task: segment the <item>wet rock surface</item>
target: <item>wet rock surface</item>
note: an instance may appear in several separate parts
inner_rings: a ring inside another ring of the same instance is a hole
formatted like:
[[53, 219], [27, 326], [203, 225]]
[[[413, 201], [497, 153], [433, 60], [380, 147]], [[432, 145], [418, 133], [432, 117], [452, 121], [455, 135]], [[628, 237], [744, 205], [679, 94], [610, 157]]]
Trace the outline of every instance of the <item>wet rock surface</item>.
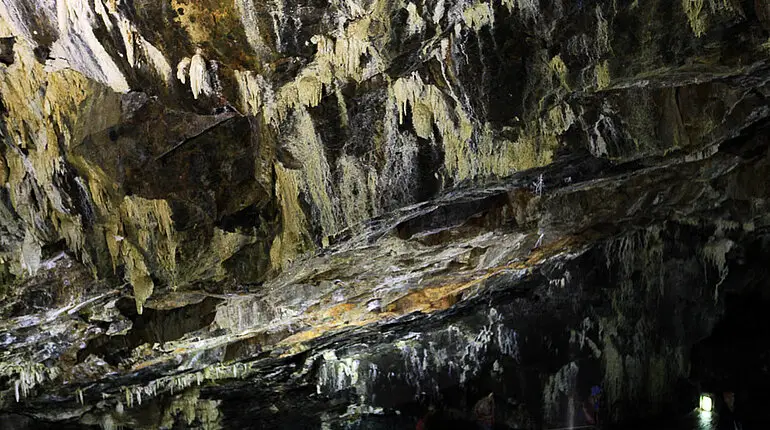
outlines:
[[[751, 357], [769, 355], [761, 310], [741, 319], [744, 303], [768, 300], [770, 132], [770, 10], [760, 1], [685, 0], [340, 2], [249, 1], [0, 0], [0, 365], [0, 428], [472, 428], [541, 429], [587, 424], [592, 392], [600, 393], [598, 420], [612, 426], [691, 411], [699, 390], [718, 392], [727, 384], [742, 384], [749, 405], [763, 405], [762, 383], [770, 378], [761, 358], [734, 359], [729, 348]], [[761, 407], [750, 419], [767, 423]]]

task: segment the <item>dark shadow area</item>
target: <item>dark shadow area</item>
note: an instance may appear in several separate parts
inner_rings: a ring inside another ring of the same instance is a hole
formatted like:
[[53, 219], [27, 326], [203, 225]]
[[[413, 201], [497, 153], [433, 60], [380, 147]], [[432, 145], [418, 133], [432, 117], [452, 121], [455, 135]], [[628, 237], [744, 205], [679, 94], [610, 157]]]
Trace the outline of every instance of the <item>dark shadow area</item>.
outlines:
[[27, 430], [31, 429], [42, 430], [77, 430], [99, 428], [92, 426], [86, 426], [80, 423], [58, 422], [55, 423], [42, 421], [20, 414], [9, 413], [9, 414], [0, 415], [0, 429], [5, 430]]
[[122, 359], [130, 355], [131, 350], [145, 343], [153, 344], [176, 340], [188, 333], [208, 327], [214, 320], [216, 313], [216, 306], [223, 300], [207, 297], [201, 302], [177, 308], [166, 310], [160, 310], [145, 308], [143, 314], [137, 314], [133, 300], [127, 299], [118, 302], [117, 306], [121, 313], [133, 323], [132, 327], [125, 335], [107, 336], [101, 336], [88, 343], [87, 347], [78, 352], [78, 362], [82, 362], [91, 354], [101, 357], [107, 362], [114, 365], [119, 364]]
[[767, 428], [770, 423], [770, 409], [766, 408], [770, 401], [770, 312], [766, 312], [770, 304], [770, 300], [756, 292], [744, 295], [731, 295], [726, 298], [726, 312], [724, 320], [718, 324], [711, 336], [698, 344], [693, 350], [692, 361], [692, 378], [700, 382], [703, 391], [713, 393], [717, 411], [725, 409], [722, 393], [728, 391], [735, 392], [735, 409], [747, 428]]
[[727, 409], [723, 397], [724, 392], [734, 392], [736, 413], [744, 425], [745, 430], [770, 428], [770, 411], [767, 407], [770, 402], [770, 311], [770, 292], [767, 287], [770, 277], [767, 236], [759, 236], [745, 247], [745, 252], [733, 256], [737, 267], [732, 265], [730, 274], [722, 286], [726, 289], [724, 317], [716, 326], [710, 336], [694, 346], [691, 357], [691, 380], [696, 382], [702, 392], [713, 393], [716, 412]]

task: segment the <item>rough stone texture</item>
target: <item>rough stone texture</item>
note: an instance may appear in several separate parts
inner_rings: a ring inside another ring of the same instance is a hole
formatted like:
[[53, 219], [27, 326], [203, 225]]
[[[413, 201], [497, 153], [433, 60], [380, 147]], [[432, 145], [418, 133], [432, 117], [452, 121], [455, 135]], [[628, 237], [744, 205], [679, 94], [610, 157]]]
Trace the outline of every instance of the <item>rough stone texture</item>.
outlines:
[[477, 3], [457, 0], [296, 2], [292, 0], [0, 0], [0, 276], [0, 423], [5, 428], [53, 426], [244, 428], [259, 423], [261, 428], [413, 428], [432, 404], [442, 418], [472, 422], [492, 402], [496, 423], [504, 428], [553, 428], [577, 423], [592, 386], [603, 387], [602, 418], [610, 424], [672, 412], [682, 398], [678, 386], [691, 375], [691, 349], [710, 334], [724, 313], [726, 296], [767, 287], [770, 105], [770, 6], [759, 0], [507, 0]]

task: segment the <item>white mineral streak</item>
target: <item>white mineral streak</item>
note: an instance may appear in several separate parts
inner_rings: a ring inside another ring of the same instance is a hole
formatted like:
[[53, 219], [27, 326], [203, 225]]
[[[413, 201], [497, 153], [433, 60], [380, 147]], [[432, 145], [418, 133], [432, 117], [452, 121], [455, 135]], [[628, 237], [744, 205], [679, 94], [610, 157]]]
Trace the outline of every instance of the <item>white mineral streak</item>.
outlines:
[[[0, 21], [4, 21], [9, 28], [10, 32], [0, 31], [0, 37], [17, 36], [31, 42], [36, 31], [33, 27], [35, 24], [23, 9], [21, 0], [0, 0]], [[57, 21], [56, 0], [36, 0], [36, 11], [40, 14], [47, 18], [49, 22], [54, 23]]]
[[110, 16], [107, 10], [103, 1], [101, 0], [94, 0], [94, 10], [101, 18], [107, 30], [111, 32], [114, 27], [110, 19]]
[[[338, 21], [339, 28], [343, 28], [346, 22], [351, 20], [355, 20], [359, 18], [363, 17], [367, 14], [367, 10], [359, 4], [352, 0], [339, 0], [335, 1], [339, 4], [342, 13], [339, 14]], [[373, 2], [372, 7], [377, 2]]]
[[416, 5], [411, 1], [406, 8], [408, 13], [407, 26], [408, 31], [409, 35], [421, 33], [425, 30], [425, 23], [418, 11]]
[[114, 2], [109, 2], [105, 3], [104, 0], [94, 0], [94, 9], [101, 17], [107, 29], [111, 31], [113, 27], [111, 16], [117, 24], [123, 39], [127, 60], [130, 65], [135, 68], [142, 68], [142, 60], [147, 62], [159, 77], [161, 77], [167, 84], [171, 81], [172, 75], [172, 68], [168, 61], [162, 53], [142, 36], [130, 20], [120, 14]]
[[27, 271], [30, 276], [34, 276], [40, 267], [41, 263], [41, 247], [38, 241], [33, 235], [31, 230], [27, 228], [21, 250], [20, 261], [21, 267]]
[[172, 78], [172, 67], [166, 59], [163, 53], [141, 36], [138, 36], [141, 50], [143, 51], [145, 57], [157, 74], [168, 84]]
[[432, 17], [432, 22], [433, 20], [434, 24], [438, 24], [443, 17], [445, 12], [445, 0], [438, 0], [435, 7]]
[[142, 68], [142, 63], [140, 57], [147, 61], [154, 71], [167, 83], [171, 80], [172, 74], [172, 68], [162, 53], [137, 32], [132, 23], [127, 19], [114, 12], [112, 14], [116, 19], [125, 46], [127, 62], [134, 68]]
[[258, 13], [254, 5], [253, 0], [234, 0], [239, 12], [240, 19], [244, 29], [247, 40], [252, 49], [259, 54], [268, 51], [264, 45], [261, 36], [258, 25]]
[[[414, 388], [417, 396], [428, 386], [438, 390], [437, 375], [446, 374], [452, 377], [458, 377], [460, 384], [465, 384], [483, 369], [490, 355], [490, 348], [496, 348], [499, 352], [518, 361], [520, 357], [517, 332], [505, 326], [500, 314], [492, 307], [489, 313], [489, 325], [474, 330], [451, 324], [438, 338], [426, 338], [421, 333], [411, 333], [393, 344], [399, 350], [403, 361], [403, 371], [390, 377], [401, 378]], [[491, 354], [499, 356], [493, 349]]]
[[57, 5], [57, 20], [59, 32], [59, 39], [51, 46], [50, 58], [45, 65], [49, 71], [71, 68], [80, 72], [89, 77], [107, 85], [117, 92], [127, 92], [131, 89], [121, 71], [102, 45], [94, 33], [95, 14], [91, 9], [87, 0], [58, 0]]
[[328, 392], [337, 392], [352, 387], [358, 388], [358, 394], [365, 394], [365, 387], [359, 386], [360, 377], [359, 372], [360, 364], [360, 360], [355, 358], [349, 357], [338, 359], [334, 351], [326, 351], [322, 353], [323, 360], [319, 371], [317, 385], [317, 393]]
[[252, 297], [243, 297], [241, 298], [233, 298], [217, 308], [215, 320], [218, 327], [229, 330], [232, 333], [243, 333], [249, 330], [269, 323], [274, 320], [280, 321], [280, 314], [279, 310], [262, 302], [260, 299]]
[[[200, 370], [176, 375], [162, 377], [152, 381], [145, 385], [139, 385], [123, 387], [123, 398], [126, 407], [130, 408], [157, 397], [159, 393], [168, 393], [172, 394], [179, 393], [195, 385], [200, 386], [206, 381], [213, 381], [227, 379], [246, 378], [254, 374], [253, 363], [232, 363], [228, 364], [218, 364], [207, 367]], [[123, 405], [118, 401], [119, 408], [123, 410]]]
[[577, 376], [579, 369], [575, 362], [571, 362], [561, 368], [556, 374], [551, 376], [546, 384], [543, 394], [543, 402], [546, 416], [548, 420], [552, 422], [558, 418], [559, 414], [559, 407], [562, 396], [569, 396], [575, 391], [575, 387], [577, 380]]
[[412, 135], [398, 133], [398, 109], [393, 103], [386, 107], [384, 122], [385, 141], [384, 148], [385, 165], [378, 179], [378, 187], [386, 201], [399, 201], [410, 202], [411, 190], [417, 185], [413, 174], [416, 170], [418, 147], [417, 139]]
[[[50, 57], [46, 63], [46, 70], [50, 72], [68, 68], [75, 70], [90, 78], [108, 85], [117, 92], [128, 92], [130, 88], [125, 76], [95, 34], [95, 28], [102, 27], [111, 32], [117, 27], [121, 35], [126, 54], [126, 60], [131, 67], [137, 68], [148, 67], [166, 82], [170, 81], [172, 74], [171, 66], [160, 51], [139, 34], [135, 26], [118, 11], [115, 3], [101, 0], [94, 0], [93, 4], [87, 0], [39, 0], [35, 2], [37, 17], [25, 14], [21, 4], [10, 0], [0, 0], [0, 17], [10, 28], [13, 34], [21, 37], [34, 47], [33, 35], [38, 34], [36, 28], [49, 24], [52, 30], [58, 30], [58, 38], [51, 46]], [[38, 17], [47, 18], [48, 22], [40, 22]]]
[[117, 18], [118, 25], [123, 41], [126, 53], [126, 58], [129, 64], [133, 67], [136, 63], [135, 49], [134, 42], [134, 36], [131, 30], [131, 23], [127, 19], [123, 19]]
[[608, 117], [607, 117], [602, 113], [600, 113], [599, 120], [595, 123], [590, 143], [590, 148], [589, 149], [594, 156], [599, 157], [608, 155], [608, 143], [605, 139], [601, 130], [603, 126], [609, 130], [613, 130], [615, 129]]
[[281, 40], [282, 29], [286, 21], [286, 16], [284, 12], [284, 7], [283, 0], [270, 0], [269, 5], [270, 15], [273, 22], [273, 27], [275, 38], [275, 49], [280, 52], [283, 52], [282, 38]]

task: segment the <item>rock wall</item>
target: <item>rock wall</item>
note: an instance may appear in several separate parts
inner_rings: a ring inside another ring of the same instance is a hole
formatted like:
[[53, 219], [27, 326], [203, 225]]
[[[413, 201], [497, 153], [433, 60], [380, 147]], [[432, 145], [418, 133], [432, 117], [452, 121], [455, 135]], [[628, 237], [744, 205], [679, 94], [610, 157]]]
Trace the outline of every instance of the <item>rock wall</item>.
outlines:
[[673, 388], [689, 375], [689, 347], [708, 335], [722, 314], [725, 287], [740, 291], [748, 281], [738, 276], [748, 242], [768, 234], [767, 149], [770, 9], [758, 0], [630, 0], [374, 1], [0, 0], [0, 257], [0, 408], [9, 426], [33, 420], [137, 428], [179, 425], [239, 428], [255, 421], [286, 429], [299, 416], [319, 426], [382, 421], [410, 428], [431, 404], [471, 420], [474, 403], [492, 393], [499, 420], [512, 429], [572, 424], [591, 386], [603, 387], [603, 418], [613, 423], [666, 412], [678, 397]]

